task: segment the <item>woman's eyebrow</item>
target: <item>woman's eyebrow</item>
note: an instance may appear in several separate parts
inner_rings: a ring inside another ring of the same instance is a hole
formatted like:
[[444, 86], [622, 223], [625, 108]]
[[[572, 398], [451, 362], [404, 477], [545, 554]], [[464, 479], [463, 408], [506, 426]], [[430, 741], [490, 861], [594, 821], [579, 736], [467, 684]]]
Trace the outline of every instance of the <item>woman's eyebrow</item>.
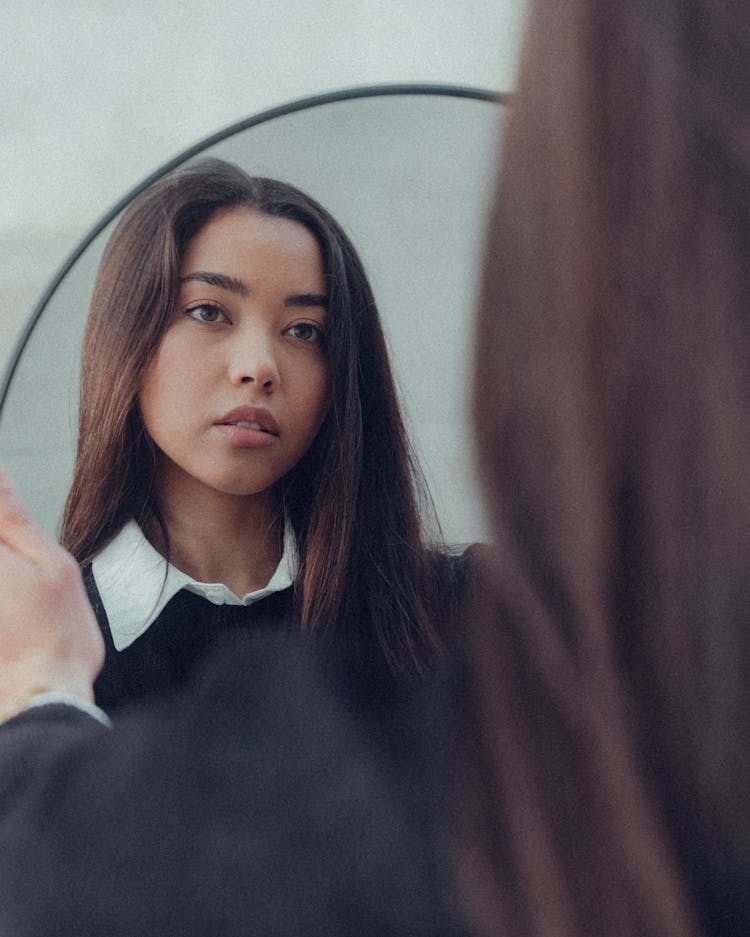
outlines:
[[[246, 284], [240, 279], [224, 274], [207, 271], [196, 271], [180, 278], [180, 283], [198, 281], [239, 294], [244, 297], [248, 296], [250, 291]], [[284, 301], [285, 306], [320, 306], [326, 309], [328, 300], [325, 295], [317, 293], [301, 293], [288, 296]]]
[[302, 293], [300, 294], [293, 294], [285, 298], [284, 305], [293, 307], [300, 306], [320, 306], [327, 309], [328, 301], [326, 295], [315, 293]]
[[[196, 271], [180, 278], [180, 283], [192, 281], [200, 281], [212, 286], [227, 290], [245, 297], [249, 295], [250, 291], [246, 284], [240, 279], [224, 274], [206, 271]], [[327, 309], [328, 300], [325, 295], [317, 293], [292, 294], [285, 298], [284, 305], [290, 307], [300, 307], [319, 306]]]
[[184, 283], [190, 281], [198, 281], [245, 296], [249, 295], [249, 290], [244, 282], [234, 277], [228, 275], [205, 271], [198, 271], [180, 278], [180, 283]]

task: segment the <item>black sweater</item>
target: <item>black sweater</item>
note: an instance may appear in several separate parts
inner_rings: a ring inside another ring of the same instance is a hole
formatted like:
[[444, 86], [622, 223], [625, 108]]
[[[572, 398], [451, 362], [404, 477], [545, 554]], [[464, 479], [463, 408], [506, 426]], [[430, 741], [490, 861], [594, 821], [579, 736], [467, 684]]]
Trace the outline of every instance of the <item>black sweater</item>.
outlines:
[[403, 749], [382, 744], [361, 701], [370, 699], [371, 689], [327, 653], [322, 657], [300, 635], [251, 635], [227, 639], [219, 652], [207, 654], [180, 691], [168, 691], [150, 705], [121, 713], [112, 731], [71, 707], [47, 706], [27, 712], [0, 727], [0, 932], [5, 937], [103, 937], [236, 937], [247, 934], [268, 937], [388, 937], [436, 937], [461, 933], [436, 856], [430, 807], [432, 779], [419, 755], [422, 730], [402, 712], [397, 721]]
[[293, 592], [291, 588], [271, 595], [250, 606], [216, 605], [203, 597], [181, 589], [171, 600], [148, 630], [125, 649], [118, 651], [114, 646], [108, 620], [90, 565], [83, 572], [87, 592], [101, 629], [105, 644], [105, 663], [94, 687], [97, 704], [111, 714], [127, 703], [143, 701], [159, 693], [182, 686], [197, 664], [213, 649], [220, 646], [226, 639], [243, 634], [261, 633], [272, 634], [289, 632], [293, 626]]

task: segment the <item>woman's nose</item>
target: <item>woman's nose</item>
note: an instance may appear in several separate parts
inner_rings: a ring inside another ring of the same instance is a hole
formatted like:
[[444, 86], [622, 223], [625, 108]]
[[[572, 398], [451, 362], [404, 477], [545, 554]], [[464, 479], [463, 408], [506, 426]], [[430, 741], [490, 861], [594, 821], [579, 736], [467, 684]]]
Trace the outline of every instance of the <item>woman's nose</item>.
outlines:
[[256, 384], [268, 393], [274, 390], [279, 382], [278, 366], [268, 340], [261, 337], [255, 337], [238, 345], [234, 352], [230, 366], [230, 379], [233, 385]]

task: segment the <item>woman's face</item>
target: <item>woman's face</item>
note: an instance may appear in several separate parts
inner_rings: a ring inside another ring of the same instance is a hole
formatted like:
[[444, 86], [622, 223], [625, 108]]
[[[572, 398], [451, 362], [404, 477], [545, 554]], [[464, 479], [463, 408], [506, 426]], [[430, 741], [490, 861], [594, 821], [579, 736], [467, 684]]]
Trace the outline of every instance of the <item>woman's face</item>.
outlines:
[[268, 216], [243, 206], [216, 213], [188, 245], [181, 269], [181, 287], [177, 308], [144, 375], [139, 400], [144, 426], [162, 454], [159, 463], [159, 489], [167, 494], [173, 485], [193, 497], [211, 491], [244, 497], [268, 492], [306, 453], [322, 424], [329, 406], [329, 374], [324, 347], [327, 302], [320, 246], [308, 229], [295, 221]]

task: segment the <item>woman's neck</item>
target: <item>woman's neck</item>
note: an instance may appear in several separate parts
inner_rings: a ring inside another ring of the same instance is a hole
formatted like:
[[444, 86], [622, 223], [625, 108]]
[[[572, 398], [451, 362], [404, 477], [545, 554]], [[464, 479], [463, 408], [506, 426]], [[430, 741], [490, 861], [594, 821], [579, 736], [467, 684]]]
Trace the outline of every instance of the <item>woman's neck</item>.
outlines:
[[[169, 537], [169, 559], [174, 566], [200, 582], [222, 582], [239, 596], [266, 586], [282, 556], [284, 519], [274, 492], [269, 491], [254, 495], [242, 496], [229, 495], [201, 487], [197, 488], [167, 485], [159, 493], [158, 503]], [[153, 522], [144, 526], [145, 535], [159, 552], [166, 553], [162, 534], [157, 523]]]

